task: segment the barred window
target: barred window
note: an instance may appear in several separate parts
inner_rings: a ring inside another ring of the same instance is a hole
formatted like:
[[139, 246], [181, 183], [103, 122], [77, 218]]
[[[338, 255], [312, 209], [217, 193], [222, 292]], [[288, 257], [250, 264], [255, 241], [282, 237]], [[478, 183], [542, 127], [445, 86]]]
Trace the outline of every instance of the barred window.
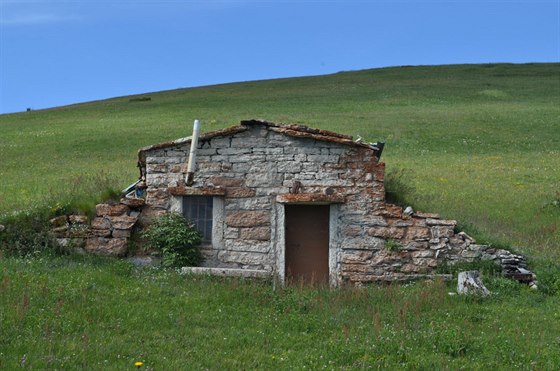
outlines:
[[206, 243], [212, 243], [212, 237], [213, 203], [213, 197], [209, 196], [190, 196], [186, 197], [183, 197], [183, 216], [194, 223], [197, 229], [202, 235], [202, 241]]

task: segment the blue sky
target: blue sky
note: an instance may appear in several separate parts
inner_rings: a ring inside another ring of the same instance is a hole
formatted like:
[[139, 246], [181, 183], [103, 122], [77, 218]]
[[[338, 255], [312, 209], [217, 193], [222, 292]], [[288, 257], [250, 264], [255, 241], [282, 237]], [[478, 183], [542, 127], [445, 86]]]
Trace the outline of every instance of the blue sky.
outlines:
[[220, 1], [68, 0], [0, 0], [0, 113], [23, 111], [28, 107], [37, 109], [139, 93], [229, 82], [322, 74], [386, 66], [502, 62], [560, 62], [560, 0], [527, 1], [499, 0], [479, 0], [325, 1], [266, 1], [224, 0]]

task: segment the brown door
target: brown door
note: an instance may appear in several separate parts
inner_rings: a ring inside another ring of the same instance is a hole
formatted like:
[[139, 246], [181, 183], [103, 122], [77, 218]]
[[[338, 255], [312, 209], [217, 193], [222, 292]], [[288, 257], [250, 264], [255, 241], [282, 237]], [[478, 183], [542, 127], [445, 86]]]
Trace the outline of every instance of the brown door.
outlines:
[[329, 275], [329, 205], [285, 205], [285, 269], [287, 282], [327, 283]]

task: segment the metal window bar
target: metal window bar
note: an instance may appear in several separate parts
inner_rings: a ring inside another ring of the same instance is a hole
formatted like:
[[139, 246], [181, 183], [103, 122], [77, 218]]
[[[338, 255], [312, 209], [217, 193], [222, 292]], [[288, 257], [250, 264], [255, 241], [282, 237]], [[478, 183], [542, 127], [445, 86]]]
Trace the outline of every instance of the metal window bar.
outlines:
[[205, 196], [192, 196], [183, 198], [183, 215], [194, 224], [202, 236], [202, 241], [207, 243], [211, 242], [212, 236], [212, 223], [213, 215], [212, 211], [213, 207], [213, 198]]

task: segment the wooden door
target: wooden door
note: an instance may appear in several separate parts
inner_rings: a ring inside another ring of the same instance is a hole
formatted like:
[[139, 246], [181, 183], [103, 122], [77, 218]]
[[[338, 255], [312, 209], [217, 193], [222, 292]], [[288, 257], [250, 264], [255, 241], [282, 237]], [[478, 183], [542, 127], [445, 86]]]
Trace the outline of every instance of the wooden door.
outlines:
[[287, 282], [324, 283], [328, 283], [329, 273], [329, 205], [285, 205], [285, 269]]

